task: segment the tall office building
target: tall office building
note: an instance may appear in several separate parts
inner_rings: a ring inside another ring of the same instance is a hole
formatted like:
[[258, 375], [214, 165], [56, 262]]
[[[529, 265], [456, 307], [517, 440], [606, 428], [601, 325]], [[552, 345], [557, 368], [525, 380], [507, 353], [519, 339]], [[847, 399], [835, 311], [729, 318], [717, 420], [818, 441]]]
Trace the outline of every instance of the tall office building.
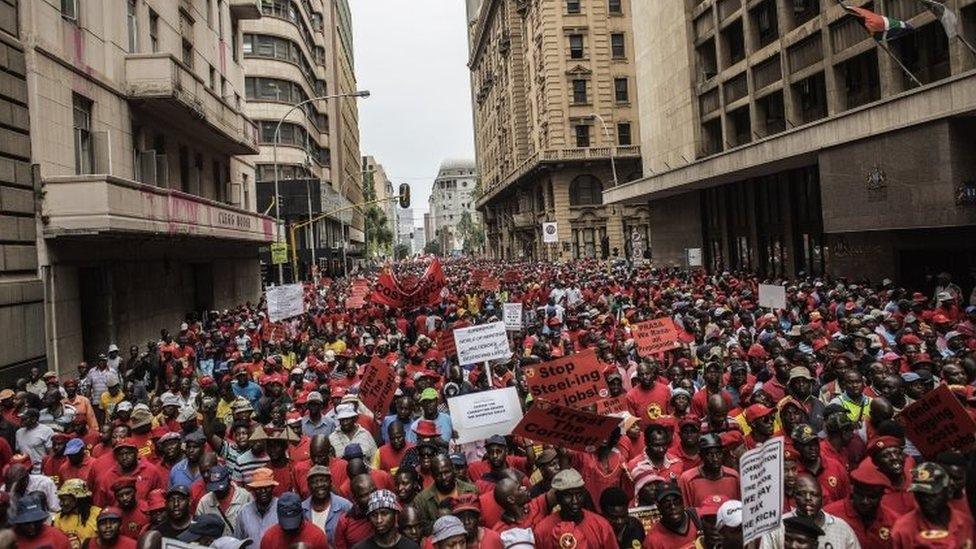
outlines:
[[[634, 142], [639, 130], [630, 0], [554, 0], [548, 3], [519, 0], [468, 1], [471, 84], [478, 169], [483, 193], [476, 202], [485, 219], [489, 256], [564, 259], [582, 257], [609, 257], [615, 249], [621, 257], [629, 249], [622, 235], [647, 230], [647, 206], [604, 207], [603, 189], [640, 177], [640, 147]], [[557, 221], [557, 243], [543, 243], [542, 225], [546, 221]]]
[[[22, 51], [11, 40], [9, 14], [16, 2], [2, 0], [4, 80], [3, 95], [12, 102], [0, 141], [0, 183], [4, 228], [15, 218], [16, 232], [4, 232], [4, 287], [10, 279], [20, 302], [11, 335], [33, 330], [10, 347], [25, 360], [38, 356], [37, 338], [44, 334], [47, 360], [52, 369], [73, 370], [78, 361], [95, 359], [111, 343], [144, 345], [147, 340], [159, 337], [159, 329], [178, 327], [186, 312], [226, 308], [261, 296], [258, 250], [273, 238], [273, 220], [254, 212], [254, 167], [250, 156], [258, 152], [257, 127], [243, 111], [244, 87], [240, 22], [261, 17], [257, 2], [237, 0], [76, 0], [19, 2]], [[42, 298], [46, 325], [43, 332], [35, 331]], [[36, 166], [34, 181], [29, 177], [28, 160]], [[33, 225], [34, 200], [40, 215]], [[30, 135], [24, 109], [29, 104]], [[10, 353], [0, 361], [10, 363]]]
[[[645, 205], [651, 209], [651, 245], [656, 261], [686, 265], [689, 254], [714, 270], [748, 268], [772, 276], [827, 273], [855, 278], [896, 278], [909, 285], [924, 286], [938, 271], [948, 271], [968, 285], [976, 256], [976, 156], [971, 151], [976, 128], [976, 56], [958, 39], [949, 40], [941, 23], [917, 0], [849, 2], [913, 24], [915, 32], [888, 42], [892, 56], [867, 34], [861, 22], [832, 0], [688, 1], [634, 2], [635, 38], [645, 177], [605, 192], [608, 203]], [[958, 31], [972, 44], [976, 39], [976, 1], [948, 0], [944, 4], [959, 17]]]
[[[261, 0], [263, 18], [243, 23], [243, 53], [246, 81], [247, 112], [259, 126], [260, 154], [255, 158], [260, 209], [268, 209], [273, 216], [277, 209], [287, 226], [362, 201], [362, 174], [359, 140], [357, 99], [349, 97], [312, 101], [286, 115], [295, 104], [317, 97], [356, 92], [352, 36], [352, 22], [347, 0]], [[363, 217], [357, 209], [351, 209], [315, 223], [315, 227], [296, 232], [296, 244], [301, 272], [307, 273], [313, 256], [323, 271], [333, 274], [343, 272], [342, 257], [353, 263], [363, 256], [365, 239]], [[273, 206], [274, 154], [275, 129], [283, 117], [277, 150], [280, 203]], [[343, 255], [342, 245], [348, 245]]]
[[[381, 200], [375, 207], [379, 208], [384, 214], [386, 221], [385, 227], [394, 238], [394, 244], [397, 233], [396, 213], [397, 201], [392, 198], [396, 196], [392, 183], [389, 179], [383, 166], [372, 156], [363, 156], [363, 170], [365, 181], [371, 181], [376, 200]], [[387, 257], [392, 254], [392, 246], [382, 249], [376, 247], [371, 243], [372, 235], [366, 234], [367, 241], [371, 250], [375, 251], [380, 256]]]
[[438, 174], [433, 184], [429, 202], [430, 229], [426, 232], [427, 240], [440, 240], [443, 254], [462, 251], [465, 237], [458, 231], [458, 224], [466, 212], [473, 223], [480, 223], [481, 217], [475, 207], [477, 199], [476, 193], [478, 177], [475, 160], [457, 159], [448, 159], [441, 163]]

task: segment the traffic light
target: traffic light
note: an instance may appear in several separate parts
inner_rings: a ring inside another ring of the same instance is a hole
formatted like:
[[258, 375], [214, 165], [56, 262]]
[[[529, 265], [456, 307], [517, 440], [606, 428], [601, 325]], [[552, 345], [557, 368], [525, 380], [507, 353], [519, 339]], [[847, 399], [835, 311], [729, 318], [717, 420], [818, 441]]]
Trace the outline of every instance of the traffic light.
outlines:
[[411, 202], [410, 193], [410, 188], [409, 184], [403, 183], [399, 187], [399, 203], [400, 207], [405, 209], [410, 207]]

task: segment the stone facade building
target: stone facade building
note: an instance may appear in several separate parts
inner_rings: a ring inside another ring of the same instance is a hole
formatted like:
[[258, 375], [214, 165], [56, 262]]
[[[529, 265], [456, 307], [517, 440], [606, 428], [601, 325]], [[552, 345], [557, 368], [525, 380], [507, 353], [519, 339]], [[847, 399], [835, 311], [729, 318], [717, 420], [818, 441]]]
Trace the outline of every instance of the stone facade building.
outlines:
[[477, 199], [476, 193], [478, 179], [476, 162], [472, 160], [456, 159], [449, 159], [442, 162], [437, 177], [434, 182], [429, 200], [430, 227], [427, 231], [427, 241], [438, 239], [442, 245], [442, 253], [447, 254], [461, 251], [463, 246], [463, 236], [459, 234], [457, 226], [466, 211], [474, 222], [479, 224], [481, 217], [475, 207]]
[[[486, 247], [490, 257], [567, 259], [577, 257], [608, 257], [616, 251], [622, 257], [629, 248], [622, 235], [648, 231], [647, 205], [604, 206], [601, 193], [615, 184], [640, 177], [638, 91], [635, 82], [632, 13], [630, 0], [468, 0], [470, 63], [477, 160], [483, 195], [476, 201], [486, 226]], [[542, 222], [558, 222], [558, 244], [543, 244]]]
[[[607, 204], [647, 206], [651, 213], [650, 242], [656, 262], [685, 266], [690, 251], [712, 270], [748, 268], [773, 276], [824, 273], [855, 278], [894, 278], [911, 285], [930, 284], [932, 275], [945, 270], [970, 289], [976, 256], [976, 156], [971, 148], [976, 131], [976, 56], [958, 39], [949, 40], [940, 22], [918, 0], [851, 0], [847, 3], [912, 23], [916, 32], [888, 43], [891, 54], [922, 82], [919, 87], [858, 22], [833, 0], [678, 0], [666, 2], [634, 2], [634, 20], [644, 177], [604, 192]], [[948, 0], [944, 3], [959, 16], [959, 31], [972, 44], [976, 39], [976, 1]]]

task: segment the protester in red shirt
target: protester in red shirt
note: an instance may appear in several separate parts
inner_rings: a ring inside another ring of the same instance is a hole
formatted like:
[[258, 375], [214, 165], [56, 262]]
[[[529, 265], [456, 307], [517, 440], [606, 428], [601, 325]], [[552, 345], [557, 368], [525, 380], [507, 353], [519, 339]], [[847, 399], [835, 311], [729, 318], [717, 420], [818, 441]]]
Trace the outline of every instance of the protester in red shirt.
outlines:
[[152, 490], [158, 488], [166, 488], [168, 480], [164, 479], [157, 468], [138, 457], [136, 444], [130, 439], [124, 439], [117, 442], [113, 450], [114, 459], [109, 469], [102, 471], [93, 469], [91, 473], [92, 478], [90, 483], [93, 487], [93, 500], [96, 505], [105, 507], [116, 503], [112, 491], [112, 487], [119, 478], [124, 476], [136, 478], [136, 493], [138, 498], [142, 499]]
[[679, 476], [678, 484], [686, 505], [702, 501], [706, 496], [715, 494], [724, 496], [729, 499], [739, 500], [739, 477], [736, 471], [722, 465], [724, 460], [724, 449], [720, 437], [712, 433], [702, 435], [699, 445], [702, 461], [701, 465], [685, 471]]
[[13, 527], [15, 542], [14, 546], [18, 549], [72, 549], [69, 539], [63, 532], [49, 524], [50, 516], [42, 499], [33, 495], [26, 495], [17, 502], [16, 513], [9, 522]]
[[669, 483], [666, 488], [656, 492], [656, 502], [660, 517], [660, 522], [646, 535], [643, 545], [643, 549], [681, 549], [692, 547], [699, 534], [699, 528], [683, 502], [682, 493], [674, 483]]
[[637, 383], [627, 394], [627, 402], [631, 413], [642, 420], [655, 419], [670, 412], [670, 400], [671, 392], [668, 385], [657, 380], [653, 366], [643, 361], [637, 368]]
[[559, 505], [559, 512], [550, 515], [534, 526], [533, 531], [536, 549], [563, 549], [570, 547], [581, 549], [616, 548], [616, 537], [610, 524], [601, 516], [582, 508], [586, 496], [583, 478], [575, 469], [564, 469], [555, 476], [552, 482], [552, 488], [555, 492], [555, 498]]
[[372, 533], [372, 527], [366, 515], [370, 495], [377, 490], [372, 477], [367, 474], [361, 474], [350, 479], [350, 487], [352, 498], [353, 508], [339, 518], [335, 531], [335, 538], [332, 542], [335, 549], [350, 549], [358, 543], [369, 537]]
[[949, 478], [944, 469], [937, 464], [930, 462], [919, 464], [912, 472], [912, 482], [908, 489], [916, 499], [917, 507], [902, 516], [896, 521], [891, 534], [891, 546], [895, 549], [906, 549], [923, 547], [946, 548], [972, 547], [974, 539], [974, 523], [972, 515], [961, 512], [949, 505]]
[[300, 498], [297, 494], [290, 492], [284, 494], [278, 499], [276, 511], [277, 511], [278, 523], [270, 527], [265, 533], [260, 541], [260, 546], [269, 548], [278, 547], [290, 547], [298, 543], [304, 543], [306, 547], [315, 548], [329, 547], [328, 539], [324, 531], [307, 520], [304, 516]]
[[898, 517], [893, 515], [880, 504], [886, 487], [890, 485], [889, 481], [876, 469], [863, 464], [849, 474], [853, 485], [850, 498], [833, 502], [824, 506], [823, 511], [841, 519], [849, 525], [855, 533], [862, 549], [884, 549], [890, 546], [890, 535], [892, 526]]
[[133, 477], [120, 477], [112, 486], [115, 505], [121, 510], [121, 524], [120, 529], [121, 535], [137, 540], [149, 523], [149, 519], [141, 509], [144, 499], [137, 499], [136, 492], [137, 479]]
[[815, 477], [822, 488], [824, 504], [845, 499], [850, 494], [850, 488], [848, 474], [846, 468], [835, 460], [821, 455], [819, 438], [810, 425], [800, 424], [793, 428], [791, 440], [799, 456], [799, 473], [808, 473]]
[[466, 539], [468, 548], [489, 549], [504, 549], [499, 533], [491, 529], [482, 526], [480, 504], [477, 496], [473, 494], [462, 494], [456, 500], [451, 509], [452, 513], [460, 519], [466, 530]]
[[122, 510], [114, 506], [103, 509], [99, 514], [97, 518], [97, 535], [89, 539], [85, 549], [136, 549], [136, 541], [130, 537], [122, 536], [120, 532], [122, 524]]
[[373, 468], [379, 470], [384, 471], [392, 475], [395, 473], [408, 449], [412, 448], [415, 445], [406, 442], [405, 429], [403, 423], [396, 421], [391, 421], [387, 429], [387, 434], [389, 442], [380, 446], [373, 459]]

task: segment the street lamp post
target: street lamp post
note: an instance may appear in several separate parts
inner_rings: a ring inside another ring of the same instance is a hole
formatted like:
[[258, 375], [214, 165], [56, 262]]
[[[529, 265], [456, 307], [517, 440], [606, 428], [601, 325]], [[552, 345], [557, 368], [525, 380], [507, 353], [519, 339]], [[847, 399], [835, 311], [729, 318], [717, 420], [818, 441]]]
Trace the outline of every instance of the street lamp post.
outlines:
[[[341, 94], [336, 94], [316, 97], [301, 101], [292, 106], [279, 120], [275, 129], [273, 143], [273, 155], [275, 206], [276, 234], [276, 241], [282, 242], [280, 207], [279, 179], [278, 150], [278, 143], [280, 136], [280, 129], [283, 123], [290, 114], [295, 110], [305, 105], [316, 101], [349, 97], [365, 98], [370, 96], [370, 92], [366, 90], [361, 90], [356, 92]], [[283, 264], [278, 264], [278, 281], [279, 285], [283, 284]], [[293, 273], [293, 277], [297, 277], [297, 273]]]

